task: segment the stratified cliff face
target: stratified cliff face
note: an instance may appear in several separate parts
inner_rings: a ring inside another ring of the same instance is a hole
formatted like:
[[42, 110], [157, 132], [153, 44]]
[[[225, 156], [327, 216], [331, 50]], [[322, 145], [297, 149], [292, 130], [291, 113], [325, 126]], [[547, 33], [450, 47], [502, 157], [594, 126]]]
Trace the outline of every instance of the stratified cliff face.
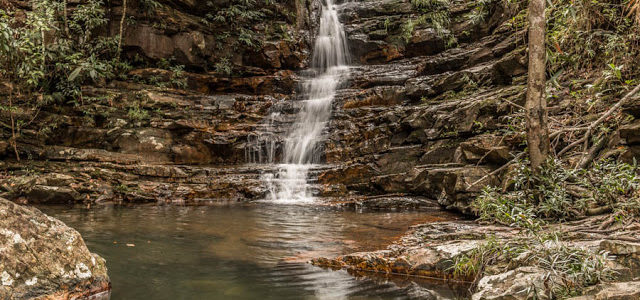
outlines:
[[[265, 116], [276, 107], [291, 121], [296, 110], [290, 103], [295, 97], [298, 75], [308, 61], [310, 40], [314, 33], [318, 4], [299, 1], [264, 4], [264, 16], [250, 24], [214, 21], [217, 12], [227, 10], [234, 2], [163, 2], [158, 9], [146, 10], [144, 2], [128, 4], [128, 14], [133, 21], [126, 23], [123, 46], [125, 56], [145, 61], [171, 59], [186, 66], [186, 87], [181, 89], [165, 88], [139, 83], [115, 81], [103, 87], [84, 87], [85, 98], [93, 99], [77, 106], [64, 106], [42, 112], [38, 118], [41, 123], [56, 123], [52, 134], [42, 136], [36, 129], [23, 131], [20, 150], [32, 159], [25, 168], [19, 163], [4, 160], [2, 168], [13, 173], [3, 179], [2, 188], [6, 197], [29, 202], [86, 202], [112, 200], [139, 202], [169, 201], [198, 203], [204, 201], [258, 199], [266, 194], [259, 172], [271, 166], [243, 166], [248, 139], [257, 132], [272, 130], [278, 133], [287, 132], [287, 121], [265, 130]], [[519, 76], [525, 72], [522, 31], [512, 22], [519, 9], [499, 2], [478, 5], [473, 1], [455, 1], [448, 7], [438, 7], [445, 20], [420, 12], [415, 3], [405, 0], [348, 2], [339, 7], [346, 28], [353, 66], [349, 82], [340, 89], [334, 103], [333, 119], [327, 127], [326, 161], [334, 167], [317, 170], [319, 195], [336, 196], [357, 193], [367, 195], [396, 193], [420, 195], [440, 200], [443, 205], [464, 209], [468, 198], [492, 177], [470, 188], [466, 186], [481, 178], [495, 166], [509, 159], [509, 149], [520, 141], [494, 134], [499, 124], [507, 123], [514, 104], [522, 101], [523, 87]], [[129, 75], [143, 82], [170, 81], [174, 73], [167, 70], [145, 68], [132, 70]], [[122, 8], [111, 3], [109, 33], [117, 34]], [[252, 30], [249, 42], [238, 32]], [[225, 74], [223, 63], [231, 67], [232, 76]]]
[[[44, 107], [31, 124], [20, 132], [18, 149], [26, 160], [20, 162], [12, 161], [13, 154], [7, 142], [0, 142], [0, 153], [9, 160], [3, 161], [2, 194], [14, 200], [19, 199], [33, 203], [57, 203], [120, 200], [136, 202], [177, 201], [205, 199], [224, 200], [252, 199], [262, 197], [264, 191], [259, 182], [259, 171], [238, 167], [244, 163], [246, 138], [262, 121], [273, 103], [291, 100], [296, 88], [296, 73], [306, 67], [309, 54], [310, 33], [316, 22], [317, 4], [301, 1], [272, 2], [268, 1], [133, 1], [129, 0], [124, 26], [122, 56], [135, 67], [124, 80], [83, 87], [83, 99], [74, 104], [57, 104]], [[103, 29], [105, 36], [117, 35], [123, 10], [120, 2], [109, 2], [108, 8], [109, 22]], [[8, 5], [18, 19], [22, 11], [30, 9], [29, 3], [14, 1]], [[162, 69], [150, 67], [157, 65], [183, 65], [187, 72], [179, 73], [169, 67]], [[2, 128], [3, 139], [9, 139], [11, 132]], [[70, 3], [70, 12], [78, 4]]]
[[[309, 59], [310, 45], [317, 24], [318, 2], [292, 1], [253, 3], [250, 9], [234, 1], [163, 1], [129, 2], [123, 44], [123, 55], [139, 67], [128, 73], [128, 80], [83, 87], [84, 103], [46, 107], [18, 139], [20, 152], [30, 160], [13, 161], [7, 144], [0, 142], [4, 174], [0, 182], [1, 195], [14, 200], [33, 203], [88, 202], [102, 201], [198, 203], [260, 199], [268, 192], [259, 174], [274, 167], [267, 165], [248, 165], [247, 146], [261, 134], [273, 133], [277, 156], [281, 151], [281, 142], [296, 111], [296, 88]], [[333, 117], [326, 130], [325, 153], [328, 166], [313, 171], [319, 196], [407, 194], [436, 199], [445, 207], [468, 212], [468, 202], [487, 183], [499, 183], [499, 179], [485, 175], [512, 158], [510, 151], [522, 148], [523, 136], [509, 129], [518, 119], [517, 111], [524, 100], [524, 79], [526, 60], [522, 7], [502, 1], [451, 1], [370, 0], [343, 3], [339, 7], [349, 41], [352, 68], [349, 81], [341, 87], [334, 102]], [[117, 34], [122, 10], [120, 2], [112, 2], [106, 34]], [[185, 65], [186, 71], [178, 77], [176, 71], [147, 67], [163, 60]], [[282, 119], [273, 125], [264, 118], [277, 109]], [[45, 126], [49, 134], [40, 134]]]
[[510, 159], [509, 150], [520, 141], [498, 135], [498, 130], [510, 120], [506, 117], [516, 109], [511, 103], [523, 103], [523, 80], [518, 77], [526, 72], [522, 32], [513, 27], [513, 17], [519, 12], [518, 8], [498, 2], [485, 4], [481, 23], [473, 21], [479, 12], [475, 2], [455, 1], [447, 8], [449, 24], [446, 28], [438, 28], [430, 18], [424, 24], [416, 25], [410, 35], [406, 33], [408, 20], [420, 20], [415, 5], [405, 1], [366, 1], [346, 4], [344, 10], [355, 65], [350, 86], [342, 90], [335, 104], [335, 118], [331, 125], [329, 140], [326, 147], [327, 160], [338, 165], [336, 169], [328, 171], [320, 176], [320, 181], [330, 187], [327, 192], [354, 191], [370, 194], [403, 193], [425, 195], [433, 199], [437, 198], [443, 205], [465, 210], [468, 199], [495, 178], [488, 177], [472, 187], [468, 185], [482, 178], [494, 168]]

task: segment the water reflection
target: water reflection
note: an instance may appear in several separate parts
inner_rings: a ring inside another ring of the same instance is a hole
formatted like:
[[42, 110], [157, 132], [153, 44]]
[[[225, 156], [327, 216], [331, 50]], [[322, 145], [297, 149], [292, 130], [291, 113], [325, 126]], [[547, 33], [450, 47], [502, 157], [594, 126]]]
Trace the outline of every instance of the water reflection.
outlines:
[[43, 207], [42, 210], [62, 220], [82, 233], [89, 248], [106, 258], [113, 285], [112, 299], [320, 299], [393, 299], [414, 298], [415, 291], [426, 285], [444, 295], [454, 296], [447, 286], [438, 287], [443, 283], [399, 284], [383, 279], [355, 278], [344, 271], [324, 270], [305, 263], [312, 257], [338, 255], [358, 251], [366, 251], [382, 248], [404, 233], [410, 225], [434, 219], [434, 213], [414, 212], [390, 213], [360, 213], [341, 211], [321, 206], [275, 205], [263, 203], [245, 206], [213, 207], [140, 206], [131, 208], [115, 207], [104, 207], [90, 210], [60, 207]]

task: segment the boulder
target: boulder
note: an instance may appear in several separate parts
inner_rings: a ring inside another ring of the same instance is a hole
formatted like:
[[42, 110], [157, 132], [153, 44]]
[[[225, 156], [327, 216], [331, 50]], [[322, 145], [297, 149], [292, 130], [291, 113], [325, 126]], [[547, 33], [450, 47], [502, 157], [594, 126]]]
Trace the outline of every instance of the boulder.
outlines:
[[503, 273], [495, 275], [483, 277], [478, 283], [477, 292], [472, 295], [472, 300], [506, 300], [545, 299], [549, 299], [544, 293], [545, 289], [544, 284], [546, 272], [538, 267], [519, 267], [519, 268]]
[[36, 208], [21, 206], [0, 197], [0, 299], [74, 299], [106, 293], [110, 290], [110, 283], [104, 259], [88, 250], [80, 234], [60, 221], [44, 214]]

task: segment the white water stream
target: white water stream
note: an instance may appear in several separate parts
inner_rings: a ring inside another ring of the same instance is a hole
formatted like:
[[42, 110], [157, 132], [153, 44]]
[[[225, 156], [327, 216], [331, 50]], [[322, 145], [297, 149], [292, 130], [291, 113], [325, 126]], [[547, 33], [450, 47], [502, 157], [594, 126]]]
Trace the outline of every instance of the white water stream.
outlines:
[[[315, 42], [311, 64], [312, 71], [314, 76], [301, 83], [301, 107], [292, 126], [283, 142], [282, 162], [279, 166], [277, 174], [267, 174], [263, 177], [270, 189], [270, 201], [289, 203], [309, 202], [313, 199], [309, 190], [308, 177], [309, 170], [321, 162], [322, 150], [321, 144], [323, 131], [330, 118], [332, 101], [341, 82], [345, 80], [348, 75], [348, 52], [344, 30], [338, 18], [338, 12], [332, 0], [323, 0], [319, 29]], [[266, 147], [267, 158], [273, 160], [273, 140], [268, 137], [266, 139], [258, 137], [258, 154], [262, 153], [262, 144]], [[272, 120], [280, 116], [279, 112], [274, 112], [268, 119]]]

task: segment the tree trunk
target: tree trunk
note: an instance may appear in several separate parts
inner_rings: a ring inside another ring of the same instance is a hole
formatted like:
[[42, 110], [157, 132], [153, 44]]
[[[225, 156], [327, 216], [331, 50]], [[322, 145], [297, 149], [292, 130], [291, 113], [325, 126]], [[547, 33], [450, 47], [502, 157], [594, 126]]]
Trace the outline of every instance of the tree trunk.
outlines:
[[546, 83], [545, 72], [545, 6], [545, 0], [530, 0], [529, 11], [529, 53], [528, 76], [528, 87], [525, 108], [526, 112], [527, 130], [527, 141], [532, 171], [536, 174], [539, 172], [540, 167], [548, 156], [549, 148], [549, 138], [547, 122], [547, 112], [545, 94], [545, 87]]
[[63, 0], [63, 7], [64, 25], [64, 32], [66, 37], [69, 37], [68, 19], [67, 10], [67, 0]]
[[45, 36], [45, 32], [43, 28], [42, 27], [40, 31], [42, 43], [41, 51], [42, 59], [42, 72], [46, 72], [45, 68], [46, 66], [46, 47]]
[[13, 98], [13, 89], [12, 85], [9, 89], [9, 94], [8, 98], [10, 117], [12, 136], [10, 143], [12, 146], [17, 160], [20, 161], [20, 158], [19, 153], [17, 149], [17, 140], [16, 133], [14, 116], [13, 111], [12, 96]]
[[122, 14], [119, 27], [119, 38], [117, 48], [117, 57], [119, 58], [120, 56], [122, 40], [123, 36], [124, 24], [126, 16], [127, 4], [127, 0], [123, 0], [123, 7]]

